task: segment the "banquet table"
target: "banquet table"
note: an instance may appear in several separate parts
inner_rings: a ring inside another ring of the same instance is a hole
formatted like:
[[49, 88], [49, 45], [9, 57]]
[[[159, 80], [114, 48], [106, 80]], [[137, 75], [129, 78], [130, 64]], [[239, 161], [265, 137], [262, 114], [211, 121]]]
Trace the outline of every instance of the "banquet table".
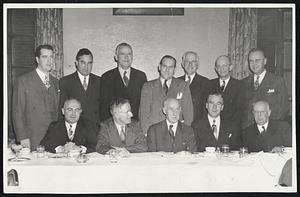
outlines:
[[148, 153], [138, 153], [132, 154], [128, 157], [117, 157], [117, 162], [112, 162], [109, 155], [102, 155], [96, 152], [88, 154], [88, 161], [85, 163], [78, 163], [75, 158], [38, 158], [34, 153], [30, 154], [30, 160], [19, 162], [6, 162], [6, 172], [12, 169], [16, 170], [18, 174], [19, 186], [5, 186], [5, 192], [10, 193], [136, 193], [169, 192], [243, 192], [248, 191], [263, 192], [292, 191], [292, 187], [282, 187], [277, 184], [283, 166], [288, 159], [292, 157], [291, 151], [283, 154], [265, 153], [261, 152], [248, 154], [247, 156], [240, 158], [237, 152], [224, 156], [220, 154], [208, 153], [186, 154], [178, 154], [162, 152]]

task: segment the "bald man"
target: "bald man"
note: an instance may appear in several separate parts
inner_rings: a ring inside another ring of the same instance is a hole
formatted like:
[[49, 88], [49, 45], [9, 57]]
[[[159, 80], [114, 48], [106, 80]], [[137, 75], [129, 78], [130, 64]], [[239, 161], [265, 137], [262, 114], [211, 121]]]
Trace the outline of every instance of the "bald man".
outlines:
[[159, 151], [170, 152], [174, 152], [174, 153], [182, 151], [187, 151], [192, 152], [196, 151], [196, 143], [193, 130], [190, 126], [184, 124], [179, 121], [181, 110], [180, 102], [176, 99], [172, 98], [167, 98], [163, 103], [163, 112], [165, 115], [166, 119], [162, 121], [151, 126], [148, 131], [147, 137], [148, 151], [153, 152]]
[[272, 151], [278, 149], [277, 147], [285, 146], [290, 147], [292, 146], [292, 141], [291, 128], [289, 124], [284, 121], [274, 120], [270, 120], [270, 116], [272, 112], [268, 102], [264, 100], [260, 100], [253, 103], [253, 111], [252, 111], [255, 121], [255, 123], [251, 125], [244, 130], [242, 134], [243, 143], [245, 147], [248, 147], [249, 152], [256, 152], [263, 151], [267, 152]]
[[242, 82], [230, 76], [230, 72], [232, 71], [232, 65], [229, 57], [225, 55], [221, 55], [216, 59], [215, 64], [215, 70], [219, 78], [212, 79], [210, 82], [210, 91], [219, 91], [223, 97], [223, 101], [224, 107], [220, 115], [225, 119], [233, 121], [240, 125], [243, 111], [244, 107], [244, 89], [242, 86]]
[[188, 51], [183, 54], [182, 59], [182, 64], [181, 62], [182, 67], [184, 70], [185, 74], [178, 78], [186, 81], [189, 85], [189, 86], [191, 93], [193, 105], [194, 112], [194, 116], [193, 121], [197, 121], [201, 119], [206, 113], [205, 112], [205, 103], [208, 91], [207, 92], [209, 85], [209, 79], [203, 76], [198, 74], [197, 72], [199, 65], [199, 57], [196, 52], [192, 51]]

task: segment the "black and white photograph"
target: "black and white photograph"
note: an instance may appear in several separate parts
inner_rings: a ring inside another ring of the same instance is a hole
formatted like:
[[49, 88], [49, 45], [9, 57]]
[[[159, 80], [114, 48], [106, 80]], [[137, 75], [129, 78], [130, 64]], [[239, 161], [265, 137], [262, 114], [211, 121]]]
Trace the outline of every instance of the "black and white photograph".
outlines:
[[63, 194], [151, 193], [256, 192], [297, 193], [296, 122], [295, 66], [296, 62], [296, 15], [295, 4], [234, 3], [222, 4], [179, 3], [141, 4], [83, 3], [39, 4], [3, 3], [3, 10], [3, 124], [3, 189], [6, 194], [16, 193]]

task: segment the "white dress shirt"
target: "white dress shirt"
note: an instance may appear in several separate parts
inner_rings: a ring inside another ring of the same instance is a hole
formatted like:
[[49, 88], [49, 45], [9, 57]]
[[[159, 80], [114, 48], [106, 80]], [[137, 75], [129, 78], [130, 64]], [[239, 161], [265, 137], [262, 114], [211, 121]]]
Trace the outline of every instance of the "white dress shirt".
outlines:
[[[167, 80], [167, 85], [169, 89], [172, 81], [172, 78]], [[164, 78], [160, 77], [160, 80], [163, 88], [165, 81], [165, 79]]]
[[260, 133], [261, 133], [265, 130], [262, 128], [264, 126], [266, 132], [268, 127], [268, 122], [263, 125], [258, 125], [257, 123], [257, 127]]
[[[36, 68], [36, 71], [38, 75], [44, 84], [45, 80], [46, 74], [40, 70], [41, 69]], [[49, 77], [49, 72], [48, 74], [48, 79]], [[50, 80], [50, 79], [49, 78], [49, 80]]]
[[211, 129], [212, 128], [213, 122], [214, 119], [215, 121], [215, 123], [217, 130], [216, 136], [218, 139], [220, 127], [220, 120], [221, 122], [220, 116], [219, 116], [215, 118], [214, 118], [209, 115], [208, 114], [208, 118], [210, 125]]
[[168, 131], [171, 124], [172, 125], [173, 125], [172, 129], [174, 133], [174, 137], [176, 134], [177, 127], [178, 125], [178, 121], [175, 123], [170, 123], [166, 118], [167, 126]]
[[125, 86], [125, 83], [123, 79], [124, 73], [126, 70], [126, 75], [128, 79], [129, 80], [130, 80], [130, 76], [131, 68], [130, 66], [127, 70], [122, 69], [121, 66], [118, 66], [118, 69], [121, 76], [122, 80]]
[[116, 127], [119, 134], [120, 135], [121, 135], [122, 129], [123, 126], [124, 128], [124, 135], [125, 133], [126, 125], [121, 125], [114, 121]]
[[[258, 79], [259, 83], [260, 85], [262, 81], [263, 80], [266, 73], [266, 69], [260, 74], [259, 75], [259, 81]], [[254, 84], [256, 80], [258, 75], [254, 74]]]
[[90, 75], [84, 76], [79, 72], [77, 70], [78, 75], [82, 85], [83, 85], [84, 79], [84, 77], [86, 77], [86, 84], [88, 85], [89, 80], [89, 76]]
[[224, 90], [225, 90], [230, 79], [230, 77], [226, 78], [228, 79], [222, 80], [220, 77], [219, 80], [220, 88], [223, 84], [223, 81], [225, 81], [225, 85]]
[[190, 84], [191, 84], [194, 78], [196, 73], [195, 73], [191, 75], [189, 75], [185, 74], [185, 81], [188, 82], [189, 78], [188, 76], [190, 76]]
[[71, 128], [73, 132], [72, 131], [72, 135], [71, 137], [69, 133], [70, 125], [71, 124], [65, 121], [65, 125], [67, 129], [67, 133], [69, 137], [70, 138], [74, 137], [77, 124], [77, 122], [76, 122], [72, 124], [71, 123], [72, 127], [73, 128]]

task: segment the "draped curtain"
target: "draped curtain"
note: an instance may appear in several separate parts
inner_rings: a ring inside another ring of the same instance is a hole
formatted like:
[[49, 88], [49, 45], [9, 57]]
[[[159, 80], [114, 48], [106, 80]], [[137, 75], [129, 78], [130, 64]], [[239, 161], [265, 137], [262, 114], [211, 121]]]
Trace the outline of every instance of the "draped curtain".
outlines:
[[59, 8], [43, 8], [41, 9], [37, 9], [37, 27], [36, 40], [35, 45], [37, 46], [43, 44], [47, 44], [51, 45], [54, 49], [54, 67], [51, 73], [53, 76], [59, 79], [63, 76], [63, 9]]
[[232, 76], [238, 79], [242, 79], [248, 76], [250, 72], [247, 59], [249, 50], [257, 46], [257, 9], [253, 8], [231, 8], [229, 16], [229, 37], [228, 52], [232, 62], [233, 68], [232, 72]]

